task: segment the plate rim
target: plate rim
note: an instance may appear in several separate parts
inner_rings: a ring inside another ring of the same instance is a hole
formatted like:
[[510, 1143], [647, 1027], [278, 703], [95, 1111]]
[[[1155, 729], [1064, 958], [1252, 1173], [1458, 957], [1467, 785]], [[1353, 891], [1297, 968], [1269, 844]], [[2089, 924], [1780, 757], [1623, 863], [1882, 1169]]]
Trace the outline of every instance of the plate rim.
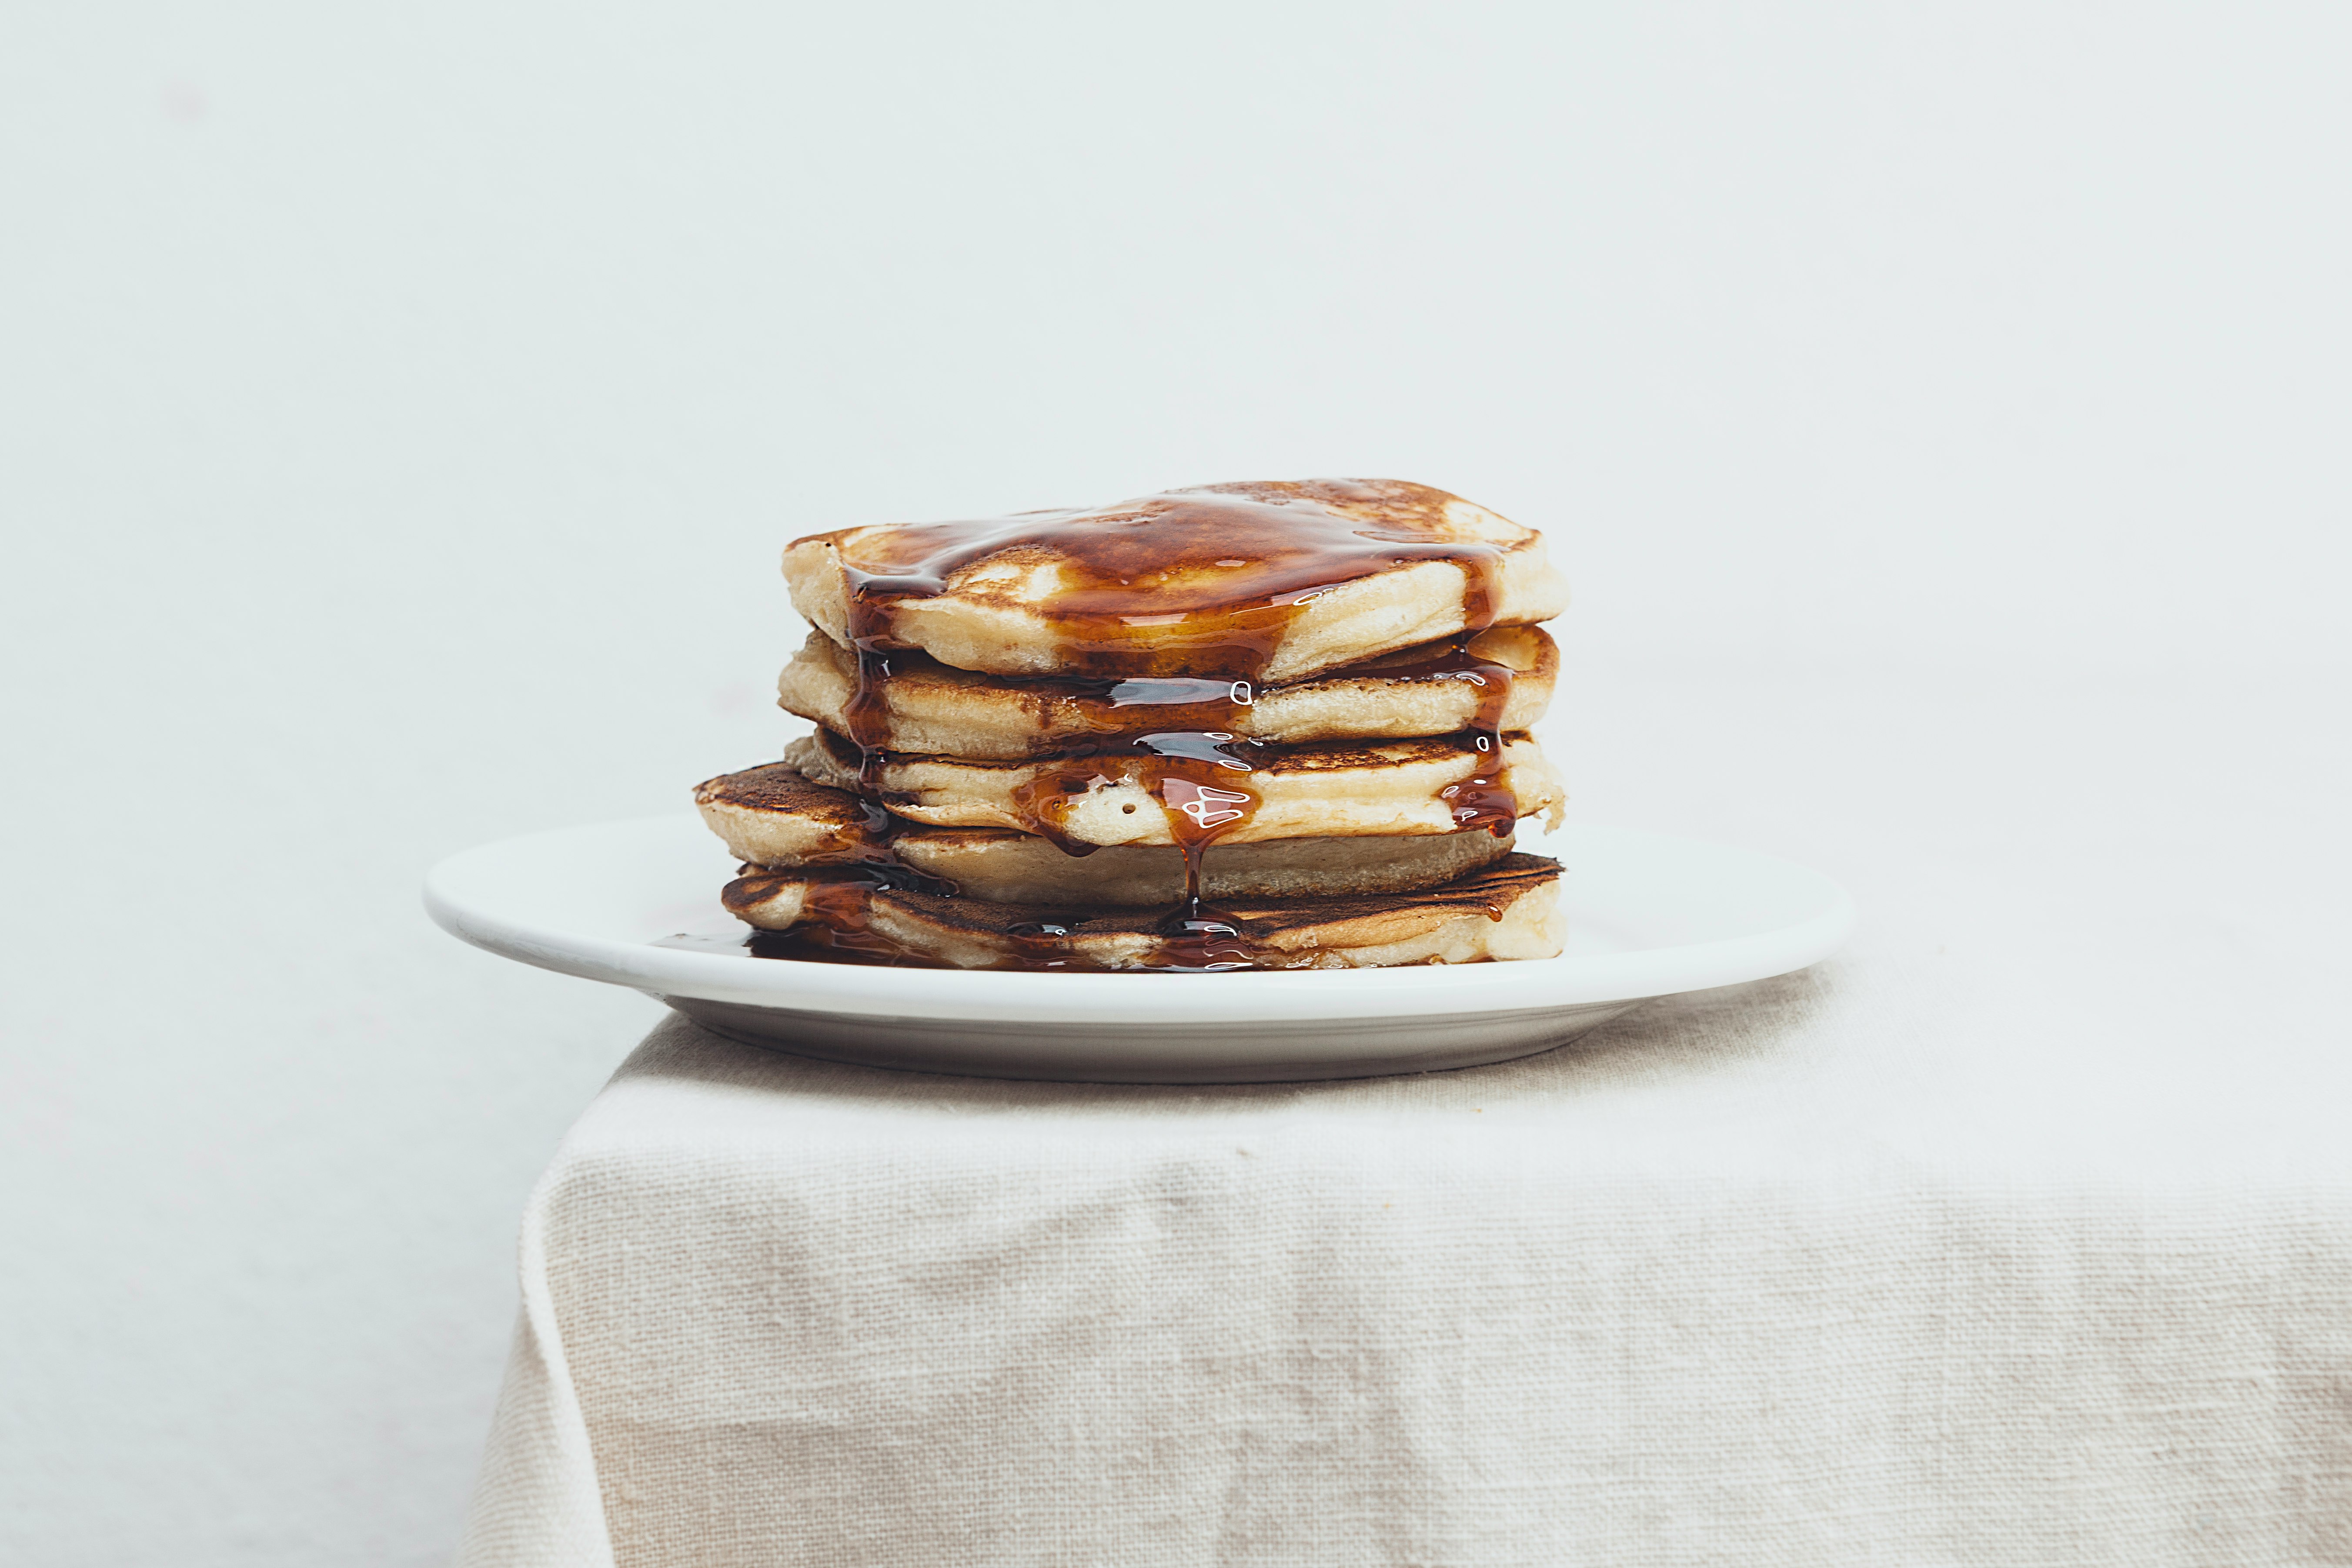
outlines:
[[560, 931], [486, 910], [452, 889], [488, 858], [516, 853], [530, 843], [701, 821], [691, 813], [667, 812], [512, 835], [447, 855], [428, 871], [422, 890], [425, 911], [439, 927], [472, 946], [533, 967], [661, 996], [676, 995], [793, 1012], [852, 1013], [870, 1018], [1114, 1024], [1135, 1016], [1138, 986], [1181, 988], [1181, 1021], [1201, 1024], [1370, 1018], [1399, 1013], [1463, 1015], [1643, 999], [1772, 977], [1808, 967], [1837, 952], [1854, 926], [1859, 912], [1847, 890], [1822, 872], [1762, 852], [1637, 828], [1578, 821], [1559, 831], [1656, 841], [1764, 864], [1818, 884], [1822, 905], [1804, 919], [1769, 930], [1673, 946], [1489, 964], [1374, 969], [1250, 972], [1184, 977], [1097, 974], [1040, 976], [1015, 971], [906, 969], [768, 961], [747, 972], [744, 958]]

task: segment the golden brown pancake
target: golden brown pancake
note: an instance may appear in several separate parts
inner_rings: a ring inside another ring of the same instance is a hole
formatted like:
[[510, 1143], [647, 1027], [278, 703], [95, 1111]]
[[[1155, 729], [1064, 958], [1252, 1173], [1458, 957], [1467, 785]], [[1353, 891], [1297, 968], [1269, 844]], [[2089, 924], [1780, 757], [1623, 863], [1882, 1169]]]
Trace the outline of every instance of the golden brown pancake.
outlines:
[[[1217, 731], [1278, 744], [1447, 735], [1480, 725], [1483, 703], [1494, 711], [1487, 727], [1525, 730], [1544, 715], [1559, 668], [1557, 645], [1537, 627], [1496, 627], [1469, 640], [1465, 658], [1452, 642], [1410, 649], [1304, 682], [1257, 688], [1249, 684], [1184, 677], [1118, 681], [1050, 678], [1019, 681], [952, 668], [918, 652], [893, 653], [873, 685], [879, 709], [868, 718], [867, 740], [880, 749], [981, 759], [1022, 759], [1047, 755], [1078, 741], [1140, 727]], [[822, 632], [813, 632], [779, 679], [779, 706], [841, 734], [851, 733], [849, 712], [858, 684], [857, 656]]]
[[[1240, 843], [1261, 840], [1448, 833], [1467, 824], [1461, 813], [1483, 792], [1499, 800], [1502, 820], [1559, 810], [1565, 789], [1531, 737], [1505, 735], [1499, 771], [1486, 755], [1445, 738], [1234, 748], [1251, 759], [1245, 767], [1196, 769], [1215, 781], [1209, 800], [1241, 819], [1217, 823], [1219, 842]], [[930, 826], [988, 828], [1046, 833], [1081, 845], [1179, 843], [1161, 801], [1171, 786], [1153, 790], [1147, 765], [1129, 756], [1083, 761], [995, 762], [893, 754], [882, 759], [872, 780], [892, 813]], [[789, 744], [784, 758], [813, 781], [846, 789], [856, 782], [862, 760], [856, 746], [827, 730]], [[1478, 791], [1478, 778], [1490, 779], [1492, 792]]]
[[965, 968], [1147, 969], [1174, 966], [1297, 968], [1375, 967], [1553, 956], [1561, 949], [1554, 922], [1559, 866], [1541, 857], [1516, 853], [1496, 866], [1434, 888], [1381, 897], [1228, 901], [1216, 913], [1231, 918], [1237, 939], [1171, 953], [1156, 914], [1017, 905], [863, 885], [813, 871], [749, 871], [725, 888], [722, 901], [740, 919], [766, 931], [821, 929], [839, 946], [885, 961], [894, 956]]
[[[1073, 904], [1096, 907], [1171, 907], [1182, 896], [1184, 879], [1181, 852], [1171, 846], [1127, 844], [1074, 858], [1040, 837], [1001, 830], [927, 828], [903, 822], [887, 839], [870, 831], [863, 807], [841, 790], [812, 783], [781, 762], [715, 779], [697, 787], [696, 801], [708, 823], [738, 859], [766, 870], [849, 864], [895, 858], [918, 873], [950, 883], [963, 895], [1003, 904]], [[1210, 846], [1202, 856], [1201, 892], [1206, 898], [1290, 898], [1398, 893], [1444, 883], [1493, 863], [1511, 852], [1512, 838], [1476, 831], [1420, 836], [1292, 839]]]
[[1440, 489], [1399, 480], [1339, 480], [1240, 482], [1163, 493], [1102, 507], [1045, 511], [978, 521], [849, 528], [797, 540], [785, 550], [782, 566], [795, 609], [843, 646], [919, 648], [950, 667], [1003, 675], [1192, 676], [1282, 685], [1486, 626], [1532, 624], [1559, 613], [1568, 601], [1565, 582], [1547, 561], [1540, 535]]
[[873, 815], [849, 792], [811, 782], [795, 768], [778, 762], [713, 778], [695, 786], [694, 800], [705, 821], [740, 860], [768, 867], [842, 863], [874, 859], [883, 854], [883, 838], [873, 831]]

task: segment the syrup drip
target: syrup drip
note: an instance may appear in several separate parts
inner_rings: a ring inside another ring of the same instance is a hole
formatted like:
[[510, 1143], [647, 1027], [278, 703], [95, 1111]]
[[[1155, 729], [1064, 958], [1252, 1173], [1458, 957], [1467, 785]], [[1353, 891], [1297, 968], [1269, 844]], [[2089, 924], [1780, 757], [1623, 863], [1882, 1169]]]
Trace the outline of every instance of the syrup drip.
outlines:
[[1442, 679], [1467, 681], [1479, 688], [1473, 724], [1456, 737], [1458, 743], [1481, 758], [1475, 777], [1440, 790], [1455, 823], [1455, 831], [1487, 831], [1501, 838], [1513, 832], [1518, 813], [1516, 797], [1502, 782], [1504, 752], [1501, 725], [1511, 696], [1516, 672], [1509, 665], [1476, 655], [1466, 636], [1446, 644], [1437, 652], [1397, 663], [1374, 662], [1362, 669], [1394, 679]]
[[876, 801], [882, 744], [889, 730], [887, 703], [882, 695], [883, 685], [891, 673], [887, 653], [873, 645], [879, 634], [856, 626], [858, 610], [865, 602], [862, 592], [853, 597], [852, 611], [857, 673], [856, 686], [843, 712], [851, 739], [861, 748], [861, 761], [856, 795], [866, 811], [869, 828], [878, 829], [876, 819], [890, 817]]
[[[887, 653], [873, 645], [877, 635], [865, 630], [856, 639], [857, 682], [845, 710], [845, 720], [860, 752], [860, 765], [853, 794], [864, 816], [864, 869], [881, 880], [866, 885], [888, 885], [953, 895], [952, 884], [907, 867], [898, 855], [894, 841], [905, 821], [882, 804], [877, 774], [887, 755], [880, 747], [888, 727], [887, 706], [880, 689], [891, 672]], [[830, 912], [813, 902], [810, 906], [816, 919], [828, 920]], [[855, 622], [859, 601], [853, 598], [852, 612]]]
[[1139, 786], [1159, 801], [1170, 836], [1183, 855], [1186, 885], [1174, 919], [1201, 917], [1201, 860], [1210, 844], [1252, 818], [1259, 802], [1245, 782], [1255, 768], [1241, 753], [1261, 744], [1237, 737], [1232, 732], [1178, 730], [1132, 734], [1086, 743], [1041, 766], [1035, 777], [1015, 791], [1015, 804], [1024, 827], [1073, 855], [1090, 854], [1097, 846], [1070, 837], [1069, 815], [1080, 800], [1102, 786], [1126, 780]]
[[[1160, 943], [1145, 967], [1161, 972], [1217, 972], [1241, 969], [1285, 967], [1280, 957], [1250, 940], [1238, 919], [1210, 909], [1195, 898], [1158, 923]], [[1188, 856], [1188, 875], [1192, 873], [1192, 862]]]
[[1466, 732], [1469, 747], [1481, 754], [1477, 773], [1466, 780], [1446, 787], [1438, 793], [1449, 808], [1458, 831], [1486, 831], [1501, 838], [1513, 832], [1518, 813], [1515, 794], [1501, 781], [1504, 769], [1499, 737], [1485, 732]]

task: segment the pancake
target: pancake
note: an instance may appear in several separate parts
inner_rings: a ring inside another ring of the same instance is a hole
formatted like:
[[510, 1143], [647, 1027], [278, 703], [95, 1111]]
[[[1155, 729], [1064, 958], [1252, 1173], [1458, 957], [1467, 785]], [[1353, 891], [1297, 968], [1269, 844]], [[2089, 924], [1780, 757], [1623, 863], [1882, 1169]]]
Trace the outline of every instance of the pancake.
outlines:
[[1215, 913], [1232, 918], [1236, 939], [1213, 938], [1199, 948], [1172, 944], [1157, 930], [1161, 917], [1151, 913], [1106, 912], [1005, 904], [869, 886], [814, 871], [752, 871], [727, 885], [721, 899], [737, 917], [761, 930], [824, 932], [818, 952], [974, 968], [1148, 969], [1175, 967], [1338, 968], [1548, 957], [1561, 949], [1554, 924], [1559, 866], [1541, 857], [1516, 853], [1496, 866], [1440, 886], [1409, 894], [1361, 898], [1231, 901]]
[[[1181, 678], [1114, 681], [1045, 677], [1018, 682], [953, 668], [918, 652], [893, 653], [873, 685], [877, 710], [860, 716], [867, 741], [880, 749], [982, 759], [1021, 759], [1043, 756], [1087, 738], [1137, 728], [1213, 730], [1277, 744], [1445, 735], [1475, 727], [1524, 730], [1543, 716], [1559, 668], [1557, 644], [1537, 627], [1492, 628], [1462, 644], [1443, 643], [1406, 650], [1303, 682], [1254, 689], [1247, 682]], [[779, 679], [779, 706], [841, 734], [852, 733], [850, 710], [858, 683], [857, 656], [822, 632], [813, 632]], [[1482, 702], [1500, 711], [1482, 724]]]
[[694, 800], [706, 823], [740, 860], [768, 867], [843, 863], [884, 856], [883, 838], [874, 831], [874, 814], [847, 791], [812, 783], [796, 768], [778, 762], [717, 777], [695, 786]]
[[[900, 861], [920, 873], [952, 883], [963, 895], [992, 902], [1024, 904], [1064, 902], [1095, 907], [1169, 909], [1183, 898], [1184, 871], [1181, 852], [1171, 846], [1129, 844], [1103, 848], [1078, 859], [1035, 836], [994, 830], [909, 828], [895, 841]], [[1514, 838], [1474, 831], [1399, 838], [1363, 837], [1276, 840], [1210, 845], [1202, 856], [1201, 894], [1207, 899], [1334, 897], [1407, 893], [1453, 881], [1508, 856]]]
[[845, 647], [920, 649], [949, 666], [1002, 675], [1193, 676], [1284, 685], [1463, 632], [1546, 621], [1566, 607], [1566, 584], [1546, 559], [1541, 536], [1446, 492], [1400, 480], [1242, 482], [1168, 492], [1102, 507], [1044, 511], [979, 521], [850, 528], [795, 540], [783, 554], [783, 574], [799, 613]]
[[[1030, 831], [1080, 845], [1178, 844], [1163, 798], [1179, 802], [1205, 824], [1215, 815], [1215, 841], [1230, 844], [1277, 839], [1437, 834], [1549, 812], [1556, 825], [1565, 789], [1533, 738], [1523, 733], [1504, 736], [1500, 771], [1482, 753], [1446, 738], [1226, 748], [1249, 758], [1248, 764], [1166, 763], [1138, 755], [1021, 763], [891, 754], [879, 758], [871, 782], [890, 812], [924, 825]], [[861, 771], [858, 748], [828, 730], [789, 744], [784, 758], [814, 782], [848, 789]], [[1184, 773], [1216, 780], [1196, 795]]]
[[[704, 820], [739, 859], [762, 870], [852, 864], [894, 857], [919, 874], [950, 883], [962, 896], [1006, 904], [1070, 903], [1092, 907], [1171, 907], [1183, 896], [1185, 869], [1175, 847], [1128, 843], [1075, 858], [1039, 837], [1001, 830], [925, 828], [907, 823], [887, 840], [868, 829], [864, 809], [843, 791], [813, 783], [781, 762], [709, 780], [695, 790]], [[1206, 899], [1287, 898], [1399, 893], [1441, 883], [1489, 865], [1511, 852], [1511, 837], [1474, 831], [1396, 838], [1289, 839], [1210, 846], [1202, 855], [1201, 893]]]

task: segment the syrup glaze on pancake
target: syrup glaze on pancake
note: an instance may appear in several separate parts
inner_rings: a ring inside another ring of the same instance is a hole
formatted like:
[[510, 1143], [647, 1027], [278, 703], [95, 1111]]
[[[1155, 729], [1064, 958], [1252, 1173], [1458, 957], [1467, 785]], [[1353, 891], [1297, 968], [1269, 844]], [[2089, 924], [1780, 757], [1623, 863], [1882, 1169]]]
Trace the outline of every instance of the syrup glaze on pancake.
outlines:
[[1464, 573], [1462, 630], [1474, 634], [1495, 622], [1496, 566], [1505, 548], [1490, 541], [1448, 536], [1447, 507], [1458, 498], [1433, 487], [1400, 481], [1331, 479], [1293, 482], [1244, 482], [1167, 492], [1103, 507], [1047, 510], [990, 519], [838, 531], [811, 538], [833, 543], [851, 591], [851, 642], [863, 652], [915, 646], [896, 634], [899, 605], [943, 594], [956, 574], [988, 558], [1051, 559], [1058, 569], [1058, 588], [1034, 611], [1055, 626], [1059, 665], [1069, 673], [1124, 675], [1192, 674], [1224, 679], [1259, 679], [1282, 632], [1320, 593], [1416, 561], [1448, 561]]
[[[1231, 722], [1302, 609], [1325, 592], [1412, 562], [1444, 561], [1463, 575], [1458, 640], [1399, 674], [1473, 682], [1481, 693], [1469, 738], [1481, 758], [1475, 775], [1442, 791], [1457, 831], [1513, 831], [1517, 804], [1503, 782], [1502, 713], [1510, 693], [1510, 666], [1470, 653], [1468, 641], [1495, 623], [1502, 545], [1449, 535], [1447, 493], [1402, 481], [1324, 480], [1220, 485], [1157, 495], [1109, 507], [827, 535], [847, 582], [846, 631], [857, 662], [857, 681], [842, 716], [860, 758], [855, 789], [884, 849], [892, 831], [877, 794], [890, 724], [881, 692], [892, 652], [913, 647], [896, 625], [903, 604], [945, 593], [953, 576], [986, 558], [1046, 558], [1057, 564], [1057, 588], [1040, 611], [1055, 623], [1063, 665], [1078, 675], [1120, 675], [1108, 695], [1112, 710], [1136, 709], [1131, 722], [1054, 758], [1015, 797], [1022, 823], [1073, 856], [1093, 852], [1065, 831], [1070, 801], [1097, 787], [1106, 756], [1157, 799], [1184, 864], [1184, 894], [1158, 927], [1165, 967], [1198, 969], [1250, 967], [1262, 957], [1234, 917], [1204, 906], [1201, 894], [1201, 855], [1222, 836], [1251, 820], [1260, 802]], [[868, 896], [877, 878], [906, 873], [890, 853], [866, 878], [827, 881], [840, 898]], [[1157, 708], [1181, 709], [1189, 727], [1153, 716]]]

